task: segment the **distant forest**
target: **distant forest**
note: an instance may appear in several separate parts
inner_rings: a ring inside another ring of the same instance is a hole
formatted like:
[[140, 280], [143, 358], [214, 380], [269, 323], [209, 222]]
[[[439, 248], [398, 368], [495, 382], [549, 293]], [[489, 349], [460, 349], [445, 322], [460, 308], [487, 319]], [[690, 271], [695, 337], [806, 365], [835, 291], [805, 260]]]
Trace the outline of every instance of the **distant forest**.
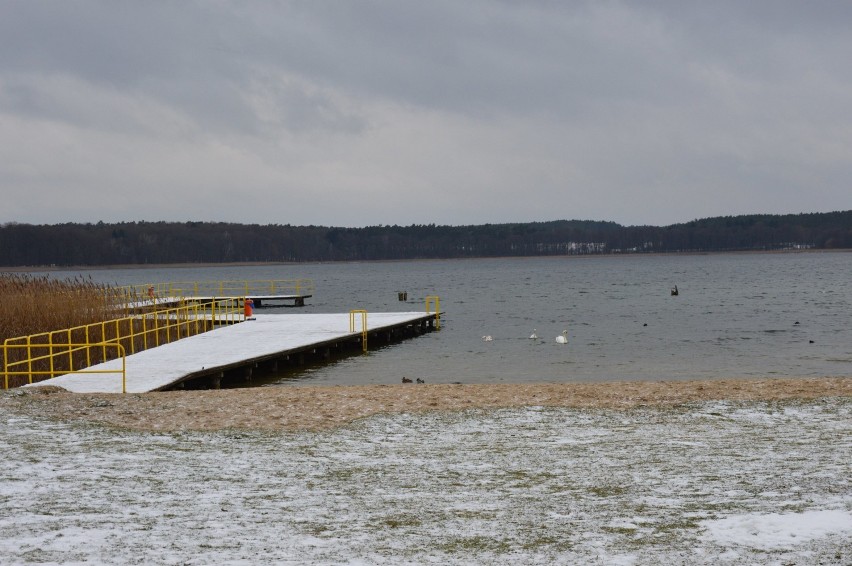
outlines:
[[418, 225], [384, 225], [356, 228], [280, 225], [251, 225], [209, 222], [139, 222], [38, 225], [11, 223], [0, 226], [0, 266], [85, 266], [135, 264], [338, 261], [606, 254], [739, 251], [750, 250], [820, 249], [852, 248], [852, 210], [835, 212], [786, 215], [749, 215], [708, 218], [663, 227], [645, 226], [623, 226], [613, 222], [571, 220], [462, 226]]

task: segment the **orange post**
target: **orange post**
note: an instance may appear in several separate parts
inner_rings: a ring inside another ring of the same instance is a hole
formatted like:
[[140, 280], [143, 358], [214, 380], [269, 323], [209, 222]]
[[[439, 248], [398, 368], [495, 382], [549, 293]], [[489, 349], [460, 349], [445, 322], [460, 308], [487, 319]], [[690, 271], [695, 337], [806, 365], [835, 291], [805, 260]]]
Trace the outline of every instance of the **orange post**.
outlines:
[[249, 319], [248, 318], [252, 317], [253, 311], [253, 301], [252, 299], [246, 298], [244, 302], [244, 312], [245, 318]]

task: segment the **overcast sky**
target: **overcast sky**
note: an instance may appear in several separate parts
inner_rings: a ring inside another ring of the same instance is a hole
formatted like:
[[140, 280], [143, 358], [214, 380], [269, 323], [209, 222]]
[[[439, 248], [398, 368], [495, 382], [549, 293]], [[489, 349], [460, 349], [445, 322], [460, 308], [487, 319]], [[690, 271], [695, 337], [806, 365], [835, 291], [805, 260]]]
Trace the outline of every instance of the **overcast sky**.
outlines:
[[342, 226], [523, 222], [562, 219], [612, 220], [627, 225], [664, 225], [717, 215], [852, 210], [852, 2], [751, 0], [608, 2], [464, 0], [291, 1], [80, 1], [0, 0], [0, 222], [41, 223], [156, 220]]

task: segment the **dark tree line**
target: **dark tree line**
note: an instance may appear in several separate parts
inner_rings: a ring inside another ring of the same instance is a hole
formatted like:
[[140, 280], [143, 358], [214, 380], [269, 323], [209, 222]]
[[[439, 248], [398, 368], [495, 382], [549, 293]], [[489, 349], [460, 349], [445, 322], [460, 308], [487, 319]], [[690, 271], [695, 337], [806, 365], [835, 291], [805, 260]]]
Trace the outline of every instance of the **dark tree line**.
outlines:
[[252, 225], [206, 222], [126, 222], [118, 223], [35, 225], [11, 223], [0, 226], [0, 266], [40, 266], [252, 262], [291, 262], [592, 254], [709, 251], [852, 248], [852, 211], [787, 215], [751, 215], [708, 218], [669, 226], [624, 226], [611, 222], [568, 220], [544, 222], [458, 226], [416, 225], [404, 226], [390, 225], [355, 228], [279, 225]]

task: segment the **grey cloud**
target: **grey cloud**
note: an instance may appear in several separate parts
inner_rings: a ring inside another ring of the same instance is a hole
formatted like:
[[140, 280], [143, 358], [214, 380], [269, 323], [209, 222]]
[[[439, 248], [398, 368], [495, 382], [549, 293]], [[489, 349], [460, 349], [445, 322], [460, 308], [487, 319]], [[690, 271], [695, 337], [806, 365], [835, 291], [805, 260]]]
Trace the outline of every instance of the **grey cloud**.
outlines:
[[[63, 209], [50, 210], [50, 194], [73, 185], [104, 191], [123, 184], [129, 204], [151, 183], [171, 187], [174, 198], [199, 189], [225, 195], [235, 182], [271, 200], [266, 215], [279, 208], [314, 223], [346, 223], [359, 205], [358, 223], [542, 220], [541, 215], [592, 217], [630, 223], [667, 223], [711, 213], [784, 212], [852, 207], [845, 181], [852, 173], [849, 105], [852, 4], [784, 1], [506, 2], [479, 0], [316, 2], [230, 1], [142, 2], [8, 0], [0, 13], [0, 172], [0, 187], [46, 195], [38, 209], [16, 208], [14, 220], [63, 219]], [[58, 140], [75, 140], [75, 156], [45, 160], [38, 148], [57, 148]], [[74, 166], [81, 158], [111, 163], [109, 173]], [[307, 193], [342, 204], [313, 209]], [[234, 212], [193, 208], [202, 220]], [[169, 165], [144, 169], [139, 165], [160, 160]], [[120, 183], [122, 171], [135, 171], [135, 177]], [[800, 196], [806, 186], [815, 197]]]

